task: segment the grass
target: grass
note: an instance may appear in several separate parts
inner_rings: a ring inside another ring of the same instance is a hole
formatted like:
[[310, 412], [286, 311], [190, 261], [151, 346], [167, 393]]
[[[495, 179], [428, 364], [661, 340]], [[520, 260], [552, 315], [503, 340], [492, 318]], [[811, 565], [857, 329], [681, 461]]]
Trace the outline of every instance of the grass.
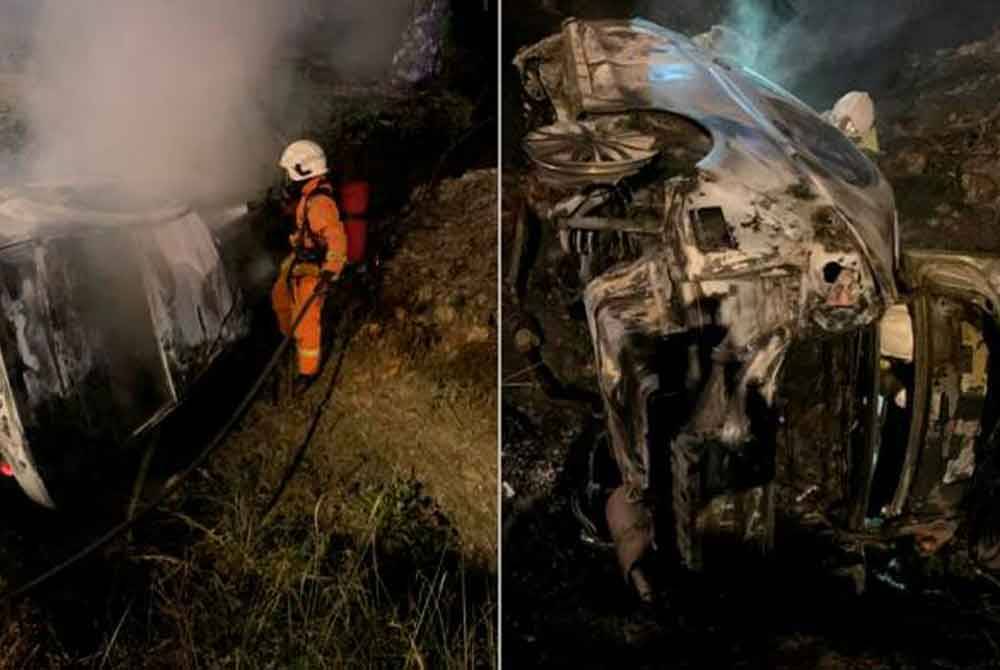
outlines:
[[[457, 546], [457, 536], [415, 481], [398, 478], [361, 487], [351, 506], [357, 517], [331, 527], [320, 518], [324, 500], [318, 500], [311, 516], [287, 510], [269, 520], [260, 519], [260, 497], [242, 489], [223, 494], [209, 493], [216, 483], [204, 478], [196, 487], [203, 490], [184, 501], [183, 509], [158, 518], [131, 547], [120, 547], [123, 573], [138, 574], [145, 589], [109, 587], [109, 613], [96, 644], [89, 649], [67, 645], [65, 631], [51, 627], [45, 607], [28, 603], [7, 619], [0, 640], [4, 650], [0, 668], [381, 668], [496, 668], [495, 579], [477, 566], [469, 565]], [[79, 602], [80, 614], [97, 615], [97, 603]]]
[[[63, 582], [35, 595], [0, 628], [0, 668], [360, 668], [497, 668], [496, 580], [490, 540], [495, 537], [494, 495], [470, 499], [468, 484], [454, 464], [466, 454], [485, 482], [491, 477], [479, 457], [493, 452], [495, 401], [491, 395], [473, 393], [474, 381], [447, 373], [443, 361], [430, 351], [416, 357], [404, 355], [406, 342], [390, 335], [367, 336], [349, 350], [338, 385], [305, 460], [271, 514], [265, 509], [299, 445], [309, 418], [334, 370], [332, 365], [305, 397], [259, 400], [221, 451], [154, 514], [94, 564], [81, 566]], [[71, 583], [71, 596], [61, 593]]]
[[[435, 519], [417, 483], [398, 479], [366, 488], [356, 501], [356, 511], [367, 517], [345, 535], [321, 523], [322, 499], [318, 501], [311, 519], [288, 513], [262, 523], [252, 496], [239, 493], [220, 503], [218, 522], [211, 528], [187, 515], [176, 513], [176, 521], [202, 540], [185, 556], [149, 552], [132, 558], [155, 564], [154, 595], [157, 610], [163, 615], [162, 637], [179, 641], [168, 667], [383, 668], [492, 668], [493, 604], [488, 577], [469, 574], [460, 554], [455, 551], [454, 531]], [[127, 642], [119, 648], [118, 660], [125, 663], [135, 655]], [[133, 643], [156, 642], [132, 638]], [[114, 658], [114, 643], [108, 645]]]
[[[198, 668], [497, 668], [496, 591], [496, 448], [495, 345], [467, 338], [473, 315], [496, 307], [470, 302], [442, 335], [432, 324], [421, 325], [421, 344], [413, 341], [412, 317], [397, 323], [384, 314], [376, 316], [345, 360], [343, 376], [308, 454], [273, 513], [264, 515], [265, 507], [295, 453], [327, 376], [303, 398], [285, 399], [276, 406], [262, 396], [210, 464], [125, 538], [7, 611], [0, 632], [0, 668]], [[391, 101], [360, 105], [322, 135], [379, 137], [394, 150], [370, 167], [375, 182], [435, 142], [443, 145], [467, 125], [471, 107], [461, 99], [423, 95], [419, 105]], [[480, 236], [493, 246], [495, 219], [470, 214], [468, 199], [455, 197], [453, 217], [478, 222]], [[401, 265], [407, 295], [392, 298], [412, 315], [417, 287], [409, 265]], [[442, 264], [441, 230], [428, 229], [420, 248], [434, 248], [436, 266]], [[456, 293], [451, 264], [442, 276], [423, 279], [449, 294]], [[468, 290], [491, 295], [493, 275], [483, 266], [489, 285]], [[400, 194], [421, 173], [398, 177]], [[464, 246], [448, 249], [457, 257], [478, 257]]]

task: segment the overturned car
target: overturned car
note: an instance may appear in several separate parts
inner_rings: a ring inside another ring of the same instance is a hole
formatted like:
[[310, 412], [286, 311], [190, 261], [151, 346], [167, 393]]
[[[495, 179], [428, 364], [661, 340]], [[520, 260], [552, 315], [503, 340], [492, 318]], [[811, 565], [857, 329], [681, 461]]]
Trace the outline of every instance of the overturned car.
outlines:
[[90, 470], [110, 467], [130, 445], [138, 444], [183, 403], [210, 369], [250, 333], [250, 306], [264, 294], [277, 269], [265, 232], [249, 223], [246, 211], [207, 217], [187, 207], [139, 199], [103, 182], [19, 187], [0, 190], [0, 452], [7, 470], [31, 499], [50, 508], [67, 499], [74, 483]]
[[[585, 21], [570, 19], [560, 33], [522, 50], [514, 61], [521, 74], [528, 126], [522, 147], [530, 168], [522, 186], [529, 214], [517, 222], [521, 229], [539, 220], [556, 229], [563, 252], [575, 259], [616, 473], [610, 481], [587, 482], [586, 491], [600, 490], [604, 518], [589, 527], [605, 526], [625, 576], [643, 597], [651, 597], [648, 563], [657, 553], [673, 555], [693, 571], [703, 569], [709, 547], [734, 543], [767, 553], [774, 547], [779, 451], [789, 397], [802, 408], [811, 404], [784, 371], [790, 352], [800, 342], [819, 342], [829, 353], [812, 376], [827, 384], [820, 392], [835, 397], [836, 419], [816, 458], [830, 466], [815, 469], [797, 501], [812, 496], [816, 511], [833, 531], [860, 543], [910, 536], [927, 552], [949, 542], [976, 506], [974, 490], [989, 464], [996, 418], [996, 390], [990, 382], [1000, 303], [1000, 259], [923, 250], [900, 250], [893, 190], [875, 165], [840, 132], [795, 97], [745, 66], [646, 20]], [[520, 288], [529, 254], [513, 249], [513, 283]], [[979, 544], [980, 560], [990, 561], [985, 540]], [[515, 245], [531, 237], [519, 229]]]

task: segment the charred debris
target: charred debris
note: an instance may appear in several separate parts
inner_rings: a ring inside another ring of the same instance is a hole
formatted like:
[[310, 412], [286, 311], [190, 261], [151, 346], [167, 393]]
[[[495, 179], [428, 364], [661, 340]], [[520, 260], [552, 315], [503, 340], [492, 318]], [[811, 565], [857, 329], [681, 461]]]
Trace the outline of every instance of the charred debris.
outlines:
[[5, 193], [1, 205], [5, 236], [0, 255], [2, 268], [3, 366], [2, 452], [23, 490], [38, 503], [51, 507], [68, 482], [113, 455], [116, 449], [139, 440], [170, 414], [215, 361], [249, 333], [249, 298], [261, 295], [275, 267], [253, 228], [240, 217], [221, 218], [212, 224], [192, 209], [167, 203], [135, 203], [105, 184], [30, 187]]
[[[985, 569], [1000, 569], [993, 513], [998, 399], [994, 379], [1000, 303], [1000, 256], [978, 251], [911, 248], [901, 243], [894, 190], [875, 163], [805, 103], [720, 50], [645, 20], [568, 20], [561, 31], [517, 53], [526, 126], [522, 147], [525, 163], [507, 279], [514, 305], [514, 342], [533, 365], [539, 386], [573, 401], [547, 362], [561, 358], [541, 326], [551, 316], [531, 313], [530, 276], [542, 262], [574, 267], [571, 293], [593, 351], [593, 378], [601, 398], [575, 397], [603, 414], [607, 435], [590, 440], [592, 466], [609, 449], [614, 466], [588, 469], [572, 503], [588, 542], [614, 547], [622, 575], [643, 598], [653, 598], [656, 565], [675, 560], [693, 571], [707, 570], [733, 547], [761, 556], [775, 551], [776, 515], [804, 518], [860, 557], [854, 585], [864, 589], [864, 548], [911, 537], [924, 555], [967, 537], [973, 555]], [[537, 253], [538, 239], [557, 238], [560, 253]], [[794, 479], [793, 496], [775, 482]], [[798, 420], [823, 413], [822, 423]]]

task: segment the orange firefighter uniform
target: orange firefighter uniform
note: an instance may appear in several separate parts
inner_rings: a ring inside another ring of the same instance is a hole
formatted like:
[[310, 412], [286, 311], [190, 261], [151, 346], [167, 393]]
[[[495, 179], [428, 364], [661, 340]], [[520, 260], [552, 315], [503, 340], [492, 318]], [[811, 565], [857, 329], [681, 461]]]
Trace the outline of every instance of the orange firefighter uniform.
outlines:
[[[329, 182], [323, 177], [317, 177], [308, 181], [304, 186], [295, 211], [295, 232], [290, 236], [293, 252], [284, 261], [272, 292], [272, 302], [281, 332], [287, 336], [298, 313], [317, 289], [322, 271], [336, 276], [340, 274], [347, 260], [347, 239]], [[321, 293], [312, 301], [296, 329], [295, 336], [299, 374], [312, 377], [318, 373], [321, 359], [321, 319], [324, 297]]]

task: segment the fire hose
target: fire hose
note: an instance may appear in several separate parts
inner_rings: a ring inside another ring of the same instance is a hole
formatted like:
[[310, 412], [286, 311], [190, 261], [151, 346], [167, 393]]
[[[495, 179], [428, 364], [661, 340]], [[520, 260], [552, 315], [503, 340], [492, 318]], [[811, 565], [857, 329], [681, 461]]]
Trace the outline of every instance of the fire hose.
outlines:
[[[308, 310], [316, 299], [329, 286], [330, 280], [321, 277], [320, 282], [296, 315], [291, 327], [268, 361], [265, 367], [234, 411], [208, 444], [160, 493], [128, 519], [117, 524], [66, 559], [26, 582], [0, 594], [0, 603], [7, 603], [18, 598], [79, 562], [131, 529], [150, 512], [161, 504], [220, 447], [236, 426], [277, 366], [293, 340], [295, 332]], [[289, 481], [301, 462], [318, 425], [322, 411], [331, 396], [348, 341], [345, 340], [334, 376], [323, 400], [318, 407], [306, 436], [299, 447], [278, 488], [270, 500], [263, 516], [267, 516], [276, 505]]]

